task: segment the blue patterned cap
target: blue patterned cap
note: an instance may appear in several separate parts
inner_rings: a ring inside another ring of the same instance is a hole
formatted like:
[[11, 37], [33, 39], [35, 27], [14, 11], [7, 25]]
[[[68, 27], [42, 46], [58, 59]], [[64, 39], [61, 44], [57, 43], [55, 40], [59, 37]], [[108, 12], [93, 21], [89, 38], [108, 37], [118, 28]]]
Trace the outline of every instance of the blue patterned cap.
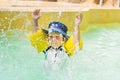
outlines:
[[67, 30], [67, 26], [60, 22], [51, 22], [48, 27], [48, 30], [43, 29], [44, 32], [48, 34], [48, 33], [55, 32], [59, 33], [66, 37], [66, 38], [70, 37], [67, 35], [68, 28]]

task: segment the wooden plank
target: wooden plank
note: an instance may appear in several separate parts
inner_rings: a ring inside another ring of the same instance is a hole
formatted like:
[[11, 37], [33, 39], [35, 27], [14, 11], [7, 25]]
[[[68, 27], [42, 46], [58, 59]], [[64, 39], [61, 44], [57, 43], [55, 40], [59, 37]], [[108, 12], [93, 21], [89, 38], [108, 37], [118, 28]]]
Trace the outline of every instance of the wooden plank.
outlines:
[[28, 11], [30, 12], [34, 10], [35, 9], [41, 9], [42, 12], [69, 12], [88, 11], [90, 9], [120, 9], [120, 8], [111, 6], [107, 7], [109, 6], [101, 6], [94, 4], [91, 3], [93, 2], [86, 2], [82, 4], [78, 3], [74, 3], [60, 2], [55, 2], [41, 1], [23, 1], [16, 0], [12, 1], [6, 1], [6, 2], [4, 1], [0, 1], [0, 11]]
[[5, 10], [10, 11], [30, 11], [30, 12], [37, 8], [38, 10], [38, 8], [41, 9], [42, 12], [54, 12], [65, 11], [69, 12], [67, 11], [87, 11], [90, 9], [86, 7], [83, 7], [79, 4], [70, 3], [58, 2], [54, 2], [40, 1], [15, 1], [17, 2], [12, 2], [11, 5], [7, 6], [2, 6], [1, 5], [0, 10], [4, 11], [2, 10], [7, 11]]

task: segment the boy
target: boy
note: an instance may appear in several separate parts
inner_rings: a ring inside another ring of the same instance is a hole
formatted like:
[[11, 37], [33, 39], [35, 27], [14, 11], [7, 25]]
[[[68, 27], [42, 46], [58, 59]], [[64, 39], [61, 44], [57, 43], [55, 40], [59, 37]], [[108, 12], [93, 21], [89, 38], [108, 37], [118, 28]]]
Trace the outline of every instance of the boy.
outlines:
[[[70, 57], [69, 51], [67, 51], [67, 47], [64, 46], [67, 46], [67, 42], [68, 42], [70, 37], [67, 34], [67, 30], [68, 32], [67, 26], [60, 22], [51, 22], [48, 27], [48, 30], [46, 30], [42, 28], [43, 33], [47, 34], [48, 42], [48, 47], [45, 51], [44, 49], [43, 52], [45, 56], [45, 65], [46, 65], [52, 68], [51, 64], [52, 65], [53, 65], [57, 67], [60, 65], [58, 64], [61, 64], [65, 62], [68, 57], [68, 54]], [[77, 15], [75, 19], [74, 35], [73, 38], [73, 44], [75, 44], [76, 48], [75, 48], [76, 50], [79, 49], [80, 34], [79, 27], [80, 24], [82, 19], [82, 14], [78, 15]], [[38, 20], [40, 17], [39, 13], [40, 11], [39, 9], [35, 9], [37, 10], [33, 11], [32, 18], [33, 16], [33, 28], [34, 26], [33, 32], [36, 33], [38, 29]], [[33, 38], [32, 36], [31, 39]], [[71, 43], [70, 45], [72, 45]]]

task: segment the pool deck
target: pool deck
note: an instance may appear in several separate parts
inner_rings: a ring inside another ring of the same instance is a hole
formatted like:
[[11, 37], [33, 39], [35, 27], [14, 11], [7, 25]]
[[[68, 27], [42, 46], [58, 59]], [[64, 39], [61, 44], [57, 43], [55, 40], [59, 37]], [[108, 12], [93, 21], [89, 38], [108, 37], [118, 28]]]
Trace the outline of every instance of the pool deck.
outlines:
[[34, 10], [35, 9], [39, 9], [37, 8], [41, 9], [42, 12], [54, 12], [65, 11], [69, 12], [70, 11], [88, 11], [90, 9], [120, 9], [120, 8], [111, 6], [107, 7], [109, 6], [102, 6], [95, 4], [83, 3], [79, 4], [81, 3], [74, 3], [60, 2], [54, 2], [40, 1], [11, 1], [7, 2], [3, 1], [2, 2], [0, 1], [1, 2], [0, 5], [0, 11], [28, 11], [30, 12]]

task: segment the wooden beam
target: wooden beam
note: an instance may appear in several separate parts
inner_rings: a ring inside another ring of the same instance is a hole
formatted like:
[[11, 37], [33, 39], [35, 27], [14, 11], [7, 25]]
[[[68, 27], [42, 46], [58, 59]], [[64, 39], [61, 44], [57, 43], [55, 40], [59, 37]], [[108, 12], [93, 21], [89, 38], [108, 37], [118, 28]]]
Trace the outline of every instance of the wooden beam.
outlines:
[[54, 2], [40, 1], [14, 1], [16, 2], [11, 2], [11, 5], [6, 6], [2, 6], [1, 5], [0, 10], [15, 11], [30, 11], [30, 12], [37, 8], [41, 9], [42, 12], [54, 12], [65, 11], [69, 12], [67, 11], [87, 11], [90, 9], [86, 7], [83, 7], [79, 4], [70, 3], [60, 2]]

